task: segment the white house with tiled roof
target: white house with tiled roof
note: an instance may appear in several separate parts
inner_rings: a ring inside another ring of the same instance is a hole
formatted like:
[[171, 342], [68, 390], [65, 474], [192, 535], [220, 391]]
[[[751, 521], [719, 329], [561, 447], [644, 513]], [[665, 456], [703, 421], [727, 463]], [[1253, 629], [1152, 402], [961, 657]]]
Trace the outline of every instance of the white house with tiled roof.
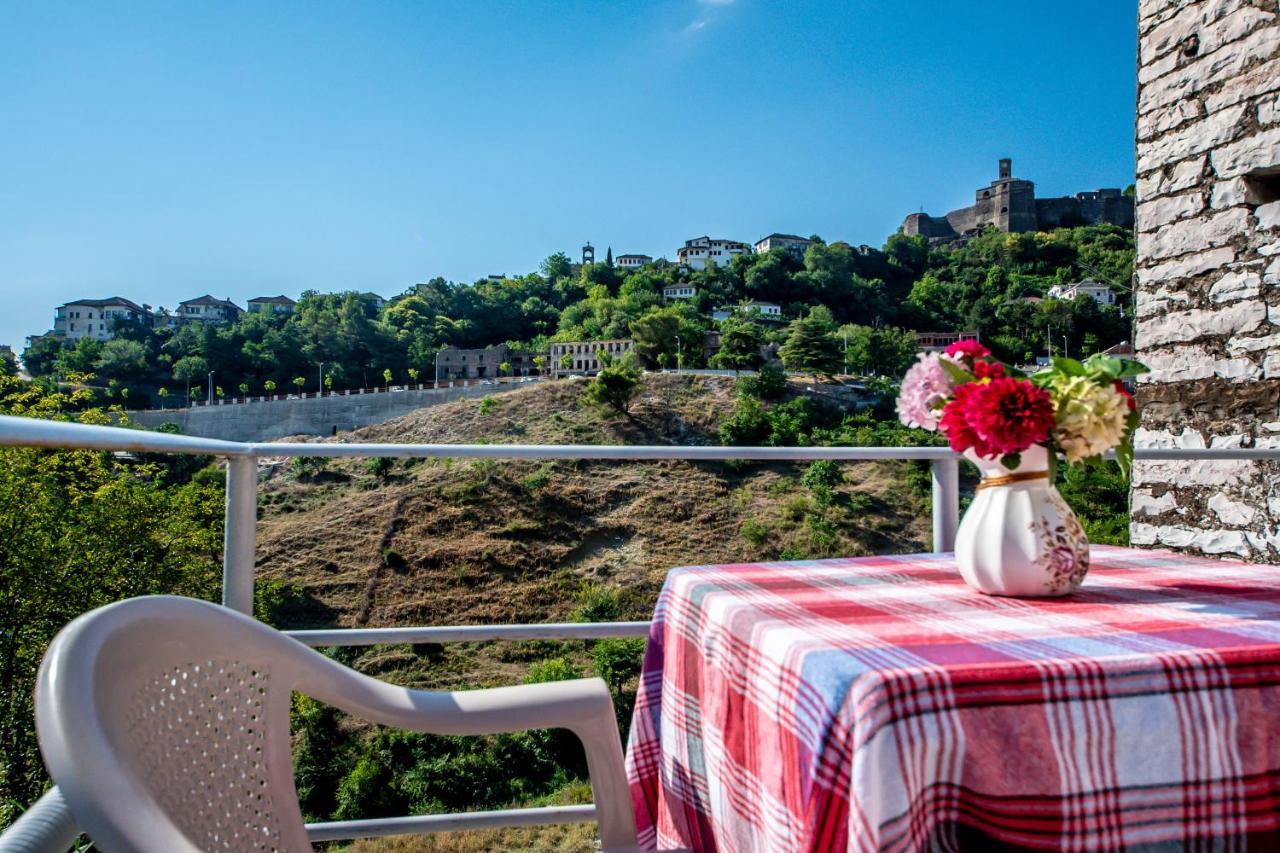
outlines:
[[71, 341], [86, 337], [102, 341], [112, 340], [117, 322], [148, 322], [150, 314], [149, 309], [119, 296], [102, 299], [82, 299], [67, 303], [55, 309], [54, 334]]
[[177, 315], [180, 322], [202, 322], [214, 324], [219, 324], [235, 321], [244, 311], [228, 299], [219, 299], [207, 294], [206, 295], [179, 303]]
[[773, 233], [757, 241], [754, 246], [756, 254], [761, 254], [773, 250], [782, 250], [787, 251], [802, 260], [806, 249], [814, 242], [810, 239], [796, 235]]
[[708, 264], [718, 267], [729, 264], [734, 256], [751, 252], [750, 246], [741, 242], [724, 239], [715, 239], [704, 236], [688, 240], [677, 252], [677, 259], [680, 266], [695, 270], [705, 270]]
[[253, 298], [247, 301], [247, 309], [249, 313], [292, 314], [296, 305], [295, 300], [283, 295], [277, 296], [263, 296]]
[[615, 267], [625, 270], [634, 270], [653, 262], [653, 257], [642, 254], [623, 254], [618, 256], [614, 259]]

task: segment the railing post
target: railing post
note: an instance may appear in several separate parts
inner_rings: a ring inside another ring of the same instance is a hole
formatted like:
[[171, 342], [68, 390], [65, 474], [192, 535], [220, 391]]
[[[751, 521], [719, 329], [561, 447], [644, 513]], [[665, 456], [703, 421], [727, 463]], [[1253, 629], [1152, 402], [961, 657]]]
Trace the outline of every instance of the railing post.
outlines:
[[222, 604], [227, 607], [249, 615], [253, 614], [253, 604], [255, 561], [255, 532], [257, 516], [257, 458], [253, 456], [235, 456], [228, 459], [226, 482], [223, 583]]
[[934, 552], [948, 552], [954, 550], [956, 534], [959, 521], [959, 478], [958, 459], [936, 459], [931, 462], [932, 482], [932, 527]]

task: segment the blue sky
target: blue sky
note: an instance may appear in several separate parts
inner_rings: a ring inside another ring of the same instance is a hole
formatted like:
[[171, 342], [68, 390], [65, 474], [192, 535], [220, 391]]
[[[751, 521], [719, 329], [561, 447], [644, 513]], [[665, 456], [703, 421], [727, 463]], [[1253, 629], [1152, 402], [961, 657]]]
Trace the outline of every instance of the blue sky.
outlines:
[[705, 233], [749, 241], [778, 230], [880, 245], [910, 211], [958, 208], [995, 175], [997, 157], [1014, 157], [1014, 171], [1048, 196], [1132, 182], [1136, 0], [950, 2], [703, 0], [640, 2], [270, 2], [5, 3], [0, 39], [0, 343], [14, 343], [51, 326], [53, 307], [72, 298], [118, 295], [161, 306], [207, 292], [234, 297], [354, 288], [392, 295], [435, 275], [466, 282], [490, 273], [527, 272], [556, 249], [576, 255], [581, 244], [671, 257], [682, 240]]

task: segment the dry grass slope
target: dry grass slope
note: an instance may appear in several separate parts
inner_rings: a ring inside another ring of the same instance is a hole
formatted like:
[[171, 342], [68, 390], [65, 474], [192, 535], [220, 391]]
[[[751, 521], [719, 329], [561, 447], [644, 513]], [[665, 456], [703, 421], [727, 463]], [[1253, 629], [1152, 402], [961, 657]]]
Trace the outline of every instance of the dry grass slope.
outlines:
[[[910, 480], [907, 462], [844, 465], [845, 482], [830, 501], [821, 501], [799, 481], [804, 466], [761, 464], [456, 461], [395, 461], [386, 472], [372, 472], [364, 460], [342, 460], [307, 478], [281, 465], [263, 486], [263, 514], [259, 530], [260, 578], [286, 580], [301, 592], [277, 614], [282, 627], [431, 625], [573, 620], [588, 587], [609, 590], [620, 605], [620, 618], [647, 619], [668, 569], [679, 565], [923, 550], [928, 532], [927, 498]], [[640, 444], [716, 444], [717, 425], [734, 410], [735, 392], [731, 379], [648, 375], [629, 418], [580, 404], [581, 382], [544, 383], [484, 401], [458, 401], [339, 437], [340, 441], [453, 443]], [[416, 687], [486, 686], [521, 681], [533, 659], [565, 652], [585, 662], [585, 644], [531, 643], [372, 648], [359, 653], [354, 664], [367, 673]], [[578, 826], [360, 843], [355, 850], [589, 849], [593, 828]]]

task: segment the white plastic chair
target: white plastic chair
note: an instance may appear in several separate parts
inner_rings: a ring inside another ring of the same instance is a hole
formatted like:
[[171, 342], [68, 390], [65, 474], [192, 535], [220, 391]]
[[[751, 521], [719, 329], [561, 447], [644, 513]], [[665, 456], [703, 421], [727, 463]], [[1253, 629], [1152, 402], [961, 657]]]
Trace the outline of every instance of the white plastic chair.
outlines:
[[311, 851], [292, 778], [289, 721], [291, 693], [295, 690], [369, 721], [415, 731], [456, 736], [558, 727], [572, 730], [584, 745], [604, 849], [633, 849], [637, 839], [618, 730], [609, 692], [600, 678], [457, 692], [429, 692], [393, 686], [346, 668], [270, 627], [231, 610], [196, 600], [163, 596], [125, 600], [82, 615], [59, 632], [43, 660], [36, 695], [37, 730], [46, 765], [81, 827], [103, 850], [165, 853], [224, 850]]

